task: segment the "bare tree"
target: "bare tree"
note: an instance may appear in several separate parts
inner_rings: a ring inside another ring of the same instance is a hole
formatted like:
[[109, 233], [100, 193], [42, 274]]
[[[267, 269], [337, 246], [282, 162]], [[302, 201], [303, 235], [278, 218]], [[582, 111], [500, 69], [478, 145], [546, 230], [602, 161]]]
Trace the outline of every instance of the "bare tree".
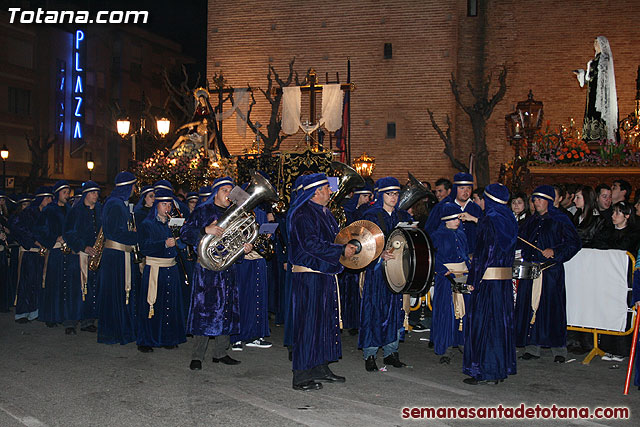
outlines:
[[[470, 118], [474, 136], [472, 151], [475, 157], [475, 171], [479, 186], [486, 186], [490, 183], [489, 156], [486, 141], [486, 125], [495, 107], [503, 98], [506, 92], [507, 68], [503, 66], [498, 77], [499, 87], [496, 93], [489, 100], [489, 90], [492, 79], [491, 74], [483, 81], [478, 89], [474, 88], [468, 80], [467, 87], [473, 98], [473, 102], [468, 105], [462, 101], [457, 82], [453, 74], [450, 81], [451, 89], [457, 103]], [[456, 169], [463, 171], [469, 170], [462, 161], [458, 160], [455, 156], [454, 144], [450, 135], [451, 122], [447, 114], [447, 129], [444, 133], [436, 122], [431, 111], [427, 109], [432, 125], [445, 144], [444, 152], [449, 158]]]
[[39, 180], [48, 178], [48, 154], [49, 150], [55, 143], [57, 139], [48, 135], [44, 137], [41, 135], [38, 128], [36, 128], [33, 136], [25, 134], [27, 145], [31, 153], [32, 161], [31, 168], [27, 185], [29, 191], [33, 191], [36, 184]]
[[189, 84], [189, 78], [184, 64], [182, 67], [182, 81], [174, 84], [171, 80], [169, 74], [165, 68], [163, 71], [163, 83], [168, 93], [164, 108], [176, 123], [185, 123], [192, 119], [196, 106], [196, 100], [193, 94], [195, 89], [200, 86], [201, 77], [199, 73], [193, 86]]

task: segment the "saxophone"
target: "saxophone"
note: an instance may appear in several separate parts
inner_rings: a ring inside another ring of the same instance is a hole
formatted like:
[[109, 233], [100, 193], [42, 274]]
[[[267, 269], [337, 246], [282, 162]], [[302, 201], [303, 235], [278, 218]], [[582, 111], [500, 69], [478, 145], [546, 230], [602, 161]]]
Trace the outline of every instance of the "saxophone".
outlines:
[[92, 271], [97, 271], [99, 267], [104, 247], [104, 241], [105, 241], [103, 229], [101, 228], [99, 232], [95, 242], [93, 246], [94, 250], [98, 253], [94, 256], [89, 256], [89, 264], [88, 268]]

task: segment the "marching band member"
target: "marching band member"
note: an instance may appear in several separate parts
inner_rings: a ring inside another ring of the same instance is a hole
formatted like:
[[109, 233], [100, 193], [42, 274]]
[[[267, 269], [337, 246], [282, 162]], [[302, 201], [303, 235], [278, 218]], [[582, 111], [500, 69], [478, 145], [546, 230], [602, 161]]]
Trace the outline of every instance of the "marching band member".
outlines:
[[139, 199], [134, 209], [136, 224], [141, 224], [145, 220], [149, 213], [154, 203], [155, 196], [154, 187], [149, 185], [147, 185], [142, 187]]
[[425, 226], [425, 231], [430, 235], [438, 228], [440, 220], [442, 216], [439, 211], [446, 202], [455, 203], [459, 208], [462, 214], [460, 218], [462, 222], [461, 227], [467, 237], [470, 254], [472, 254], [475, 248], [476, 230], [478, 219], [483, 215], [482, 210], [479, 206], [470, 199], [472, 194], [473, 186], [473, 177], [470, 173], [460, 172], [455, 174], [452, 189], [449, 195], [436, 204], [427, 219]]
[[40, 256], [39, 251], [44, 247], [38, 240], [36, 226], [44, 209], [53, 199], [53, 194], [50, 187], [38, 187], [34, 199], [29, 206], [16, 216], [11, 228], [12, 233], [20, 245], [19, 253], [15, 319], [17, 323], [27, 323], [38, 318], [39, 298], [43, 280], [44, 257]]
[[[400, 338], [404, 331], [403, 325], [405, 317], [402, 294], [394, 294], [387, 287], [384, 273], [379, 264], [383, 260], [393, 259], [394, 255], [385, 250], [381, 255], [381, 260], [372, 263], [367, 267], [363, 288], [360, 314], [359, 347], [363, 349], [363, 356], [365, 360], [365, 369], [370, 372], [378, 369], [376, 363], [376, 354], [379, 348], [383, 348], [384, 363], [399, 368], [406, 366], [399, 358], [398, 350]], [[412, 220], [407, 212], [396, 209], [400, 189], [400, 185], [397, 179], [392, 177], [380, 178], [376, 183], [377, 191], [377, 200], [364, 214], [364, 219], [376, 223], [387, 237], [399, 222]]]
[[7, 300], [8, 308], [15, 306], [16, 293], [17, 289], [18, 279], [20, 251], [20, 245], [12, 232], [13, 227], [15, 224], [18, 217], [23, 210], [29, 207], [34, 198], [33, 195], [25, 194], [18, 194], [11, 199], [16, 206], [14, 210], [10, 215], [8, 219], [8, 227], [9, 231], [8, 236], [8, 241], [10, 250], [8, 274], [8, 287]]
[[138, 328], [137, 341], [138, 349], [142, 352], [150, 352], [155, 347], [175, 348], [179, 344], [186, 341], [181, 285], [183, 281], [175, 259], [177, 252], [176, 240], [168, 226], [169, 213], [173, 208], [174, 197], [172, 190], [162, 189], [155, 189], [155, 202], [146, 219], [140, 223], [138, 232], [141, 252], [145, 257], [146, 263], [138, 296]]
[[565, 214], [553, 207], [555, 192], [553, 186], [543, 185], [536, 188], [531, 196], [536, 212], [520, 226], [519, 236], [530, 244], [518, 241], [518, 248], [522, 250], [522, 256], [525, 261], [543, 262], [550, 261], [555, 264], [544, 270], [540, 278], [533, 280], [520, 280], [515, 308], [516, 334], [516, 343], [518, 347], [526, 346], [525, 353], [520, 357], [524, 360], [540, 358], [540, 346], [551, 347], [555, 363], [564, 363], [567, 353], [566, 343], [567, 331], [565, 280], [563, 263], [569, 261], [581, 248], [581, 241], [573, 224]]
[[[232, 265], [222, 271], [213, 271], [206, 269], [198, 262], [194, 269], [190, 306], [187, 318], [187, 333], [194, 335], [194, 346], [190, 369], [200, 370], [207, 350], [209, 338], [214, 338], [213, 362], [236, 366], [240, 361], [231, 358], [227, 353], [230, 341], [229, 335], [239, 333], [239, 320], [238, 289], [236, 285], [236, 264]], [[196, 208], [182, 228], [180, 238], [187, 244], [197, 247], [202, 237], [206, 234], [221, 236], [225, 230], [215, 224], [230, 205], [228, 196], [235, 184], [229, 176], [215, 179], [211, 189], [212, 196]], [[252, 245], [245, 244], [245, 253], [252, 251]]]
[[191, 214], [194, 210], [197, 204], [198, 204], [199, 196], [197, 192], [188, 192], [186, 196], [186, 201], [188, 209], [188, 212], [186, 212], [187, 216]]
[[471, 377], [463, 380], [466, 384], [495, 383], [516, 374], [516, 353], [515, 344], [512, 279], [512, 269], [518, 230], [518, 224], [509, 207], [509, 191], [503, 184], [491, 184], [484, 189], [485, 215], [479, 220], [477, 232], [476, 250], [471, 266], [467, 283], [473, 287], [469, 299], [467, 318], [465, 328], [466, 333], [463, 362], [463, 373]]
[[9, 306], [13, 304], [13, 300], [9, 299], [12, 292], [9, 271], [9, 265], [8, 263], [10, 255], [9, 246], [8, 244], [10, 232], [9, 227], [9, 215], [7, 207], [7, 198], [4, 192], [0, 190], [0, 312], [9, 312]]
[[339, 261], [341, 254], [350, 257], [354, 255], [356, 249], [353, 244], [339, 245], [333, 243], [338, 232], [338, 224], [327, 207], [331, 194], [326, 175], [323, 172], [304, 176], [301, 181], [302, 188], [298, 192], [288, 214], [289, 252], [289, 262], [292, 266], [293, 352], [292, 353], [293, 389], [306, 391], [322, 389], [322, 382], [345, 382], [345, 378], [334, 374], [327, 365], [341, 358], [341, 339], [340, 335], [338, 289], [336, 276], [343, 268]]
[[118, 174], [115, 179], [115, 187], [106, 201], [102, 210], [102, 226], [105, 240], [99, 275], [98, 342], [108, 344], [119, 343], [123, 345], [136, 340], [136, 300], [137, 287], [135, 270], [137, 269], [132, 258], [132, 246], [137, 243], [137, 234], [132, 225], [132, 219], [127, 204], [135, 189], [136, 179], [132, 173], [124, 171]]
[[469, 251], [466, 236], [460, 228], [460, 210], [458, 206], [450, 202], [445, 202], [439, 211], [442, 216], [439, 228], [431, 234], [431, 238], [435, 247], [437, 248], [435, 256], [435, 280], [430, 341], [434, 344], [435, 355], [441, 355], [440, 364], [449, 364], [454, 353], [452, 348], [464, 346], [464, 328], [466, 324], [463, 318], [468, 300], [468, 296], [452, 291], [451, 283], [446, 276], [451, 275], [455, 276], [464, 275], [468, 272], [470, 261], [468, 255]]
[[[98, 255], [94, 246], [102, 225], [102, 204], [98, 202], [100, 188], [96, 182], [88, 181], [83, 184], [80, 195], [67, 215], [63, 237], [75, 254], [70, 255], [70, 268], [74, 276], [73, 283], [77, 284], [81, 293], [82, 305], [82, 312], [80, 324], [81, 331], [96, 332], [95, 320], [98, 316], [98, 272], [89, 269], [89, 257]], [[75, 321], [71, 327], [76, 328]]]
[[72, 279], [69, 268], [70, 254], [63, 253], [62, 248], [66, 243], [62, 237], [66, 216], [69, 208], [67, 204], [70, 193], [70, 187], [66, 180], [60, 180], [53, 186], [54, 201], [43, 210], [38, 222], [37, 227], [40, 242], [47, 250], [44, 260], [43, 281], [43, 287], [39, 304], [39, 320], [46, 322], [47, 326], [52, 327], [59, 323], [70, 321], [64, 324], [66, 335], [77, 333], [71, 325], [81, 318], [82, 310], [80, 288]]
[[199, 205], [207, 201], [210, 196], [211, 198], [212, 194], [212, 187], [210, 186], [203, 186], [201, 187], [200, 187], [198, 195], [199, 195], [199, 199], [198, 204]]

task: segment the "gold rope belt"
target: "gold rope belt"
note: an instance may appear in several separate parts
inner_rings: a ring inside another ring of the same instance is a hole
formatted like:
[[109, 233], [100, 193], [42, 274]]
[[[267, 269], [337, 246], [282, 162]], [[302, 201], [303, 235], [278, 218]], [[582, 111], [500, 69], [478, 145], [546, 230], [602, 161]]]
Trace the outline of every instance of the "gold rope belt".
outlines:
[[485, 271], [483, 275], [482, 280], [511, 280], [513, 276], [513, 272], [511, 267], [488, 267]]
[[[50, 251], [47, 250], [45, 253], [44, 266], [43, 270], [42, 287], [44, 290], [45, 286], [47, 272], [48, 262]], [[63, 246], [60, 242], [56, 242], [51, 250], [55, 249], [59, 249]]]
[[150, 307], [148, 317], [150, 320], [154, 315], [154, 306], [157, 296], [157, 287], [159, 271], [160, 268], [173, 267], [176, 263], [175, 258], [163, 258], [146, 256], [146, 265], [150, 266], [149, 283], [147, 297], [147, 301]]
[[131, 288], [131, 258], [132, 246], [123, 244], [112, 240], [106, 239], [104, 244], [104, 248], [114, 249], [125, 253], [124, 261], [125, 275], [125, 295], [126, 293], [125, 303], [129, 305], [129, 296]]
[[292, 273], [314, 273], [332, 276], [335, 278], [337, 297], [338, 310], [339, 324], [340, 329], [344, 328], [341, 315], [341, 310], [340, 293], [337, 275], [332, 275], [325, 273], [319, 272], [304, 266], [296, 265], [292, 265]]

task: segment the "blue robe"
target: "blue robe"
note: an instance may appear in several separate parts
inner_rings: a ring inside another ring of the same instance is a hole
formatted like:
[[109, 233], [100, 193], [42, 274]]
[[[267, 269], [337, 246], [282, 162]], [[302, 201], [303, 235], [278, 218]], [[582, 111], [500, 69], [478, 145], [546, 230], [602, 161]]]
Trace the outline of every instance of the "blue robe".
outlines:
[[339, 230], [337, 222], [327, 207], [319, 205], [311, 201], [307, 201], [298, 208], [290, 219], [291, 223], [289, 235], [289, 259], [292, 265], [302, 266], [318, 272], [292, 273], [293, 348], [292, 357], [292, 370], [307, 370], [339, 359], [342, 354], [338, 307], [338, 289], [335, 275], [341, 272], [343, 267], [339, 262], [344, 246], [333, 243]]
[[[455, 230], [447, 229], [443, 220], [440, 226], [431, 236], [436, 251], [435, 256], [435, 285], [434, 289], [431, 332], [430, 339], [434, 344], [435, 354], [442, 355], [446, 353], [448, 348], [464, 345], [464, 330], [466, 326], [466, 319], [456, 319], [455, 314], [450, 281], [444, 275], [450, 270], [443, 264], [464, 262], [469, 268], [468, 247], [465, 233], [459, 228]], [[466, 308], [468, 304], [468, 295], [463, 294]], [[463, 325], [463, 330], [459, 328], [461, 320]]]
[[[446, 202], [450, 202], [456, 204], [460, 208], [460, 212], [466, 212], [479, 219], [483, 216], [483, 211], [474, 201], [469, 200], [463, 209], [455, 200], [453, 194], [439, 202], [438, 202], [430, 212], [425, 225], [425, 230], [430, 237], [438, 228], [441, 221], [443, 207]], [[462, 221], [459, 228], [466, 234], [470, 254], [473, 254], [475, 250], [476, 240], [476, 234], [477, 224], [469, 221]]]
[[82, 298], [80, 281], [74, 279], [70, 265], [72, 254], [63, 254], [61, 248], [53, 249], [58, 237], [63, 235], [66, 216], [69, 209], [68, 205], [60, 206], [54, 201], [43, 210], [37, 226], [39, 242], [49, 250], [45, 261], [46, 267], [45, 285], [42, 290], [39, 307], [39, 320], [44, 322], [61, 323], [66, 320], [80, 320], [82, 316]]
[[496, 238], [497, 230], [507, 228], [499, 218], [484, 217], [479, 220], [477, 238], [476, 252], [472, 261], [468, 282], [474, 286], [467, 308], [465, 327], [466, 333], [463, 362], [463, 373], [480, 380], [498, 380], [516, 374], [516, 358], [514, 324], [513, 293], [511, 280], [481, 280], [487, 267], [507, 267], [511, 269], [514, 261], [515, 244], [503, 243]]
[[[185, 330], [185, 319], [182, 298], [182, 277], [177, 264], [170, 267], [160, 267], [158, 272], [157, 291], [153, 317], [149, 318], [150, 306], [147, 301], [149, 285], [150, 265], [145, 265], [140, 290], [138, 294], [138, 325], [137, 344], [141, 346], [148, 346], [153, 347], [177, 345], [186, 341]], [[139, 226], [138, 232], [141, 252], [147, 257], [166, 258], [175, 258], [177, 254], [177, 247], [166, 248], [165, 243], [167, 238], [172, 237], [172, 233], [167, 224], [160, 222], [157, 218], [147, 217]]]
[[[381, 347], [396, 341], [398, 337], [398, 332], [403, 327], [405, 315], [402, 305], [402, 294], [391, 293], [387, 285], [385, 275], [381, 267], [381, 259], [373, 262], [366, 268], [366, 272], [360, 309], [360, 322], [358, 348]], [[363, 219], [371, 221], [379, 225], [387, 237], [399, 222], [412, 220], [410, 216], [406, 211], [399, 211], [395, 208], [390, 215], [381, 207], [372, 207], [365, 212]], [[381, 216], [384, 224], [380, 223], [379, 216]]]
[[[81, 278], [80, 264], [78, 252], [84, 251], [87, 246], [93, 247], [102, 225], [102, 205], [97, 202], [93, 210], [83, 203], [81, 203], [71, 208], [67, 216], [63, 236], [64, 239], [72, 250], [73, 254], [69, 255], [70, 260], [69, 265], [74, 282], [81, 284], [80, 276]], [[99, 286], [98, 282], [99, 272], [87, 269], [87, 292], [82, 302], [82, 314], [81, 319], [96, 319], [98, 316], [98, 290]]]
[[[215, 336], [237, 334], [239, 330], [239, 313], [238, 290], [236, 283], [236, 265], [234, 264], [222, 271], [214, 271], [206, 269], [198, 262], [194, 268], [191, 297], [187, 322], [187, 333], [200, 336]], [[181, 240], [187, 244], [197, 247], [202, 237], [204, 228], [224, 213], [225, 209], [211, 203], [197, 206], [181, 229]]]
[[549, 260], [543, 257], [542, 253], [518, 240], [518, 248], [522, 249], [523, 260], [540, 262], [555, 261], [555, 265], [544, 270], [541, 297], [534, 324], [530, 325], [532, 314], [531, 302], [532, 280], [520, 280], [518, 288], [515, 311], [516, 341], [516, 346], [536, 345], [544, 347], [565, 347], [567, 331], [565, 279], [563, 263], [569, 261], [581, 248], [581, 241], [574, 226], [563, 213], [559, 212], [552, 217], [550, 212], [541, 216], [536, 214], [528, 218], [520, 227], [519, 235], [526, 240], [542, 250], [549, 248], [554, 249], [554, 257]]
[[[39, 300], [42, 284], [42, 275], [44, 263], [44, 258], [40, 256], [37, 252], [23, 252], [18, 261], [18, 271], [16, 295], [16, 307], [15, 312], [16, 318], [23, 317], [28, 317], [31, 321], [38, 316], [38, 310]], [[14, 217], [10, 223], [12, 235], [23, 249], [27, 249], [36, 248], [35, 242], [37, 242], [35, 228], [38, 220], [42, 213], [38, 207], [34, 206], [30, 206]]]
[[[98, 342], [109, 344], [119, 343], [123, 345], [136, 340], [136, 311], [137, 279], [139, 275], [139, 267], [133, 263], [132, 254], [114, 249], [104, 248], [99, 272], [98, 313]], [[131, 215], [125, 201], [111, 196], [105, 203], [102, 213], [102, 224], [105, 240], [111, 240], [126, 245], [133, 245], [137, 243], [137, 233], [129, 230], [128, 222]], [[130, 265], [131, 291], [127, 302], [125, 287], [125, 259]]]
[[[636, 263], [636, 270], [634, 273], [632, 291], [632, 301], [634, 305], [640, 300], [640, 274], [637, 270], [638, 266], [638, 261]], [[640, 386], [640, 342], [636, 346], [635, 361], [635, 373], [634, 382], [635, 386]], [[640, 336], [639, 334], [638, 340], [640, 341]], [[638, 258], [636, 256], [636, 261]]]
[[[261, 257], [253, 260], [244, 259], [237, 263], [237, 282], [239, 293], [240, 333], [236, 334], [231, 337], [231, 342], [244, 341], [252, 341], [257, 338], [265, 337], [270, 335], [268, 316], [268, 280], [267, 263], [265, 259]], [[255, 219], [258, 225], [268, 222], [265, 213], [262, 209], [256, 208], [254, 211], [256, 215]]]

